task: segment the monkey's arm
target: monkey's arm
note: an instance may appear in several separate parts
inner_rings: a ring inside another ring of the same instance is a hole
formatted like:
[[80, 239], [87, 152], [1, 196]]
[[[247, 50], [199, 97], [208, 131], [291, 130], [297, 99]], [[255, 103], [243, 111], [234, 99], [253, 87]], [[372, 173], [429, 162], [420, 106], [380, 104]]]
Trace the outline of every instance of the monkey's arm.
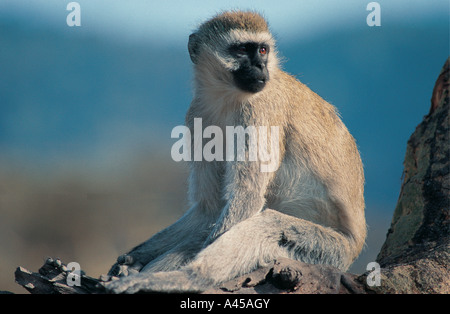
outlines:
[[[226, 201], [211, 233], [205, 242], [205, 247], [211, 243], [222, 234], [238, 223], [251, 217], [262, 210], [265, 205], [266, 199], [265, 199], [267, 188], [280, 165], [285, 153], [284, 144], [284, 130], [281, 126], [277, 126], [273, 129], [270, 122], [264, 117], [257, 121], [252, 121], [252, 119], [241, 115], [234, 124], [241, 125], [248, 128], [252, 124], [262, 126], [266, 126], [258, 129], [257, 141], [248, 139], [245, 144], [244, 160], [239, 160], [239, 157], [243, 157], [241, 152], [234, 142], [233, 154], [237, 155], [235, 156], [234, 161], [228, 161], [224, 162], [225, 173], [224, 171], [223, 199]], [[258, 157], [254, 160], [250, 158], [252, 150], [257, 152]], [[264, 128], [270, 126], [270, 131]], [[253, 122], [249, 124], [249, 120]]]
[[205, 242], [205, 247], [212, 242], [219, 236], [227, 231], [236, 224], [254, 215], [263, 209], [265, 202], [265, 193], [270, 180], [274, 174], [260, 171], [260, 162], [234, 161], [236, 162], [227, 162], [225, 180], [226, 184], [224, 188], [224, 197], [227, 201], [220, 214], [212, 231]]

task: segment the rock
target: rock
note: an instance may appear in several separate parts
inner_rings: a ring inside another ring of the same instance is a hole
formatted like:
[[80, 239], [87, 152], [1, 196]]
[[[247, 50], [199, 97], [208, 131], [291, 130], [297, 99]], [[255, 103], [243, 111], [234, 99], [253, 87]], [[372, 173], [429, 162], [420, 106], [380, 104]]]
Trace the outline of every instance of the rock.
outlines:
[[450, 294], [450, 275], [449, 271], [450, 251], [450, 247], [447, 243], [443, 245], [433, 248], [428, 251], [424, 251], [422, 257], [408, 262], [385, 267], [381, 271], [381, 281], [382, 285], [379, 287], [366, 287], [366, 290], [376, 293], [414, 294], [422, 294], [426, 293], [441, 294]]
[[448, 58], [436, 82], [432, 95], [430, 112], [417, 127], [408, 142], [404, 164], [404, 172], [400, 195], [386, 240], [376, 260], [385, 268], [382, 272], [385, 292], [404, 293], [450, 293], [450, 275], [449, 271], [450, 259], [450, 171], [449, 104], [449, 81], [450, 71]]
[[417, 259], [421, 253], [450, 242], [450, 217], [449, 213], [450, 179], [449, 173], [450, 165], [449, 156], [450, 150], [449, 127], [449, 61], [448, 59], [434, 87], [430, 112], [419, 125], [408, 141], [406, 155], [404, 163], [404, 175], [400, 195], [386, 240], [379, 254], [377, 259], [381, 266], [402, 262], [403, 263]]

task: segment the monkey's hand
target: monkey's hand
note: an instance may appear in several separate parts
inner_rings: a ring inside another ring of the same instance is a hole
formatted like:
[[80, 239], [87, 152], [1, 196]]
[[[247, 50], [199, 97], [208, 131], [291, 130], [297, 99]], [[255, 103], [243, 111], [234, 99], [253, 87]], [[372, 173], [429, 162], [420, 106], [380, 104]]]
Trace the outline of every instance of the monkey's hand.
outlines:
[[266, 199], [257, 191], [245, 191], [243, 189], [235, 192], [236, 197], [233, 197], [225, 206], [222, 210], [221, 216], [214, 226], [212, 230], [203, 244], [203, 248], [209, 245], [213, 242], [220, 236], [229, 230], [236, 224], [249, 218], [262, 210]]
[[109, 276], [123, 277], [139, 273], [139, 271], [143, 268], [143, 264], [138, 261], [133, 255], [129, 254], [124, 254], [120, 256], [119, 256], [116, 263], [113, 265], [108, 273]]

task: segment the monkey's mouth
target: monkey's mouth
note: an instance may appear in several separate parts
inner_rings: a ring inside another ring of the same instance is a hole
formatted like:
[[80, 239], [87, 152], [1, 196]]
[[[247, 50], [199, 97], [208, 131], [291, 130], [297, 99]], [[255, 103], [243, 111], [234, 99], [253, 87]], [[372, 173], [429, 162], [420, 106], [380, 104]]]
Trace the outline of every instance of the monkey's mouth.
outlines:
[[235, 82], [238, 88], [245, 92], [256, 93], [262, 91], [266, 84], [268, 80], [267, 76], [261, 75], [257, 75], [259, 76], [235, 76]]
[[256, 93], [262, 91], [266, 84], [266, 81], [264, 80], [257, 80], [252, 83], [248, 84], [244, 90], [252, 93]]
[[255, 66], [250, 67], [242, 67], [232, 73], [234, 80], [235, 85], [241, 90], [245, 92], [256, 93], [262, 91], [266, 85], [269, 79], [269, 74], [266, 68], [267, 67], [259, 68]]
[[255, 93], [260, 91], [265, 87], [266, 83], [266, 79], [264, 78], [260, 79], [257, 79], [256, 81], [249, 85], [249, 91]]

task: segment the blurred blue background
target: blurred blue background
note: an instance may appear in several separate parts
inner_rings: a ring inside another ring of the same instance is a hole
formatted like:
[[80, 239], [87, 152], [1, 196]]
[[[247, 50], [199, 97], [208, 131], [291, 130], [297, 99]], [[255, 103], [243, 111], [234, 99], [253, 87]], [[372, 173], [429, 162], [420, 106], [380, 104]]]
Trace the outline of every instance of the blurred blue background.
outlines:
[[283, 68], [338, 108], [344, 122], [357, 140], [365, 167], [367, 216], [369, 235], [365, 252], [351, 270], [361, 273], [368, 262], [373, 261], [384, 240], [399, 193], [407, 139], [429, 110], [432, 88], [449, 53], [449, 4], [448, 0], [420, 1], [378, 1], [381, 7], [381, 27], [369, 27], [366, 23], [368, 1], [213, 1], [154, 1], [80, 0], [81, 27], [69, 27], [66, 23], [68, 0], [1, 0], [0, 5], [0, 289], [14, 290], [12, 273], [17, 265], [39, 268], [44, 254], [65, 258], [64, 262], [78, 261], [88, 274], [105, 273], [117, 256], [175, 220], [185, 210], [186, 168], [170, 160], [170, 147], [175, 141], [169, 137], [172, 128], [182, 123], [191, 98], [191, 65], [187, 50], [187, 38], [200, 22], [225, 9], [255, 9], [265, 15], [277, 40], [280, 53], [284, 58]]

